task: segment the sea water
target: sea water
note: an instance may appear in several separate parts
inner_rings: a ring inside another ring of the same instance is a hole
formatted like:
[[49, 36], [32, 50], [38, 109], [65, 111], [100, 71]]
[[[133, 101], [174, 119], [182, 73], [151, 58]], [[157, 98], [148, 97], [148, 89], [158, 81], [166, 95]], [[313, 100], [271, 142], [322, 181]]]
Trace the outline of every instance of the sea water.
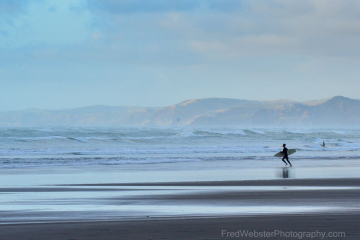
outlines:
[[[282, 144], [286, 143], [288, 148], [298, 150], [295, 154], [291, 155], [291, 159], [298, 161], [309, 160], [341, 160], [345, 161], [360, 158], [360, 129], [292, 129], [250, 128], [152, 128], [95, 127], [55, 127], [51, 128], [0, 128], [0, 167], [4, 169], [15, 168], [26, 168], [60, 166], [109, 165], [150, 164], [200, 162], [204, 164], [214, 161], [242, 161], [247, 164], [261, 160], [270, 160], [275, 159], [274, 154], [282, 150]], [[321, 146], [324, 140], [326, 148]]]

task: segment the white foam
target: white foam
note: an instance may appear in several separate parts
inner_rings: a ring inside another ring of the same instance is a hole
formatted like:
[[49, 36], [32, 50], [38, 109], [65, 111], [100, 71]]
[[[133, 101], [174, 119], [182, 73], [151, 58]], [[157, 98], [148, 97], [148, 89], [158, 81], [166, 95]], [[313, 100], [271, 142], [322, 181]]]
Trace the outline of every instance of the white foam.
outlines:
[[267, 133], [261, 130], [250, 129], [249, 131], [256, 133], [262, 134], [266, 134]]
[[212, 134], [229, 135], [246, 135], [246, 134], [243, 130], [239, 129], [235, 130], [208, 130], [205, 132]]
[[345, 134], [347, 133], [344, 131], [338, 131], [334, 130], [332, 131], [328, 131], [336, 134], [346, 135]]

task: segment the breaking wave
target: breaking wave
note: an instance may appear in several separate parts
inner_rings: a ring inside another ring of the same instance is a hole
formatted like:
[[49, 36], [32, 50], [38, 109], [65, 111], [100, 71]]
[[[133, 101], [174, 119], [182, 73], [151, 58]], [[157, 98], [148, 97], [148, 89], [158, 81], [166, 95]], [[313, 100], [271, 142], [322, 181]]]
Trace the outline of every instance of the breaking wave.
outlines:
[[[200, 128], [196, 129], [186, 128], [9, 128], [0, 130], [0, 167], [57, 165], [132, 164], [144, 164], [220, 160], [261, 160], [272, 159], [274, 154], [281, 150], [281, 145], [286, 142], [288, 147], [297, 149], [297, 153], [291, 156], [295, 159], [332, 159], [357, 158], [360, 153], [360, 131], [356, 129], [283, 129], [243, 128], [220, 128], [214, 129]], [[321, 146], [324, 140], [327, 147]]]

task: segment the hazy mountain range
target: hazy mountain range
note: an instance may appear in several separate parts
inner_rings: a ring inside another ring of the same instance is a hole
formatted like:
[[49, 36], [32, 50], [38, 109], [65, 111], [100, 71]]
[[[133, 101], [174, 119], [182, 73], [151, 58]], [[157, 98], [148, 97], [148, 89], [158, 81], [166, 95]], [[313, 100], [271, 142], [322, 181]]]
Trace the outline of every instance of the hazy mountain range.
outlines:
[[45, 110], [33, 109], [17, 111], [12, 111], [0, 112], [0, 126], [6, 127], [31, 126], [150, 126], [194, 126], [198, 127], [203, 126], [207, 127], [212, 126], [232, 126], [261, 127], [272, 126], [325, 127], [338, 126], [342, 127], [353, 126], [359, 126], [360, 120], [360, 101], [340, 96], [322, 100], [299, 102], [288, 100], [260, 101], [241, 100], [237, 99], [217, 98], [196, 99], [188, 100], [178, 104], [162, 108], [125, 107], [99, 106], [92, 106], [80, 108], [57, 110]]

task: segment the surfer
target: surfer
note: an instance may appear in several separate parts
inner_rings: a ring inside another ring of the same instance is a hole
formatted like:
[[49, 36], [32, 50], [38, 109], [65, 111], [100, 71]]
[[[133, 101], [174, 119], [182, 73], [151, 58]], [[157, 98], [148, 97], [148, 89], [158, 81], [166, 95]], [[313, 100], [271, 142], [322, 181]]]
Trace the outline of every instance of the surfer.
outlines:
[[287, 164], [285, 160], [286, 159], [290, 166], [291, 168], [292, 166], [292, 165], [289, 160], [288, 157], [288, 148], [287, 150], [286, 145], [284, 142], [283, 146], [283, 150], [284, 151], [280, 152], [284, 154], [284, 158], [283, 156], [282, 160], [285, 164], [286, 167], [287, 165]]
[[323, 145], [321, 146], [325, 147], [325, 142], [323, 140]]

